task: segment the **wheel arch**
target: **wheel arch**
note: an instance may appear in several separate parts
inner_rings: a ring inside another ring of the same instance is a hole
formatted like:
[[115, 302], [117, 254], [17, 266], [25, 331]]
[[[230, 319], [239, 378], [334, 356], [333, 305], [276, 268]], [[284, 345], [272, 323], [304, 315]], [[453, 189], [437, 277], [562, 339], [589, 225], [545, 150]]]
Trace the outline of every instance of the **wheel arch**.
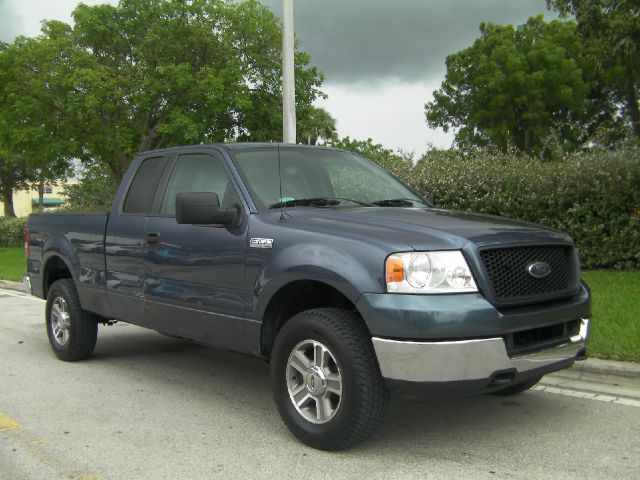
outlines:
[[42, 270], [42, 280], [43, 294], [44, 298], [47, 298], [48, 292], [52, 284], [57, 280], [65, 278], [69, 278], [75, 280], [72, 273], [73, 271], [70, 263], [64, 256], [57, 253], [50, 253], [44, 260], [44, 267]]
[[355, 311], [359, 315], [356, 306], [357, 297], [355, 298], [347, 292], [327, 282], [315, 279], [298, 279], [286, 283], [280, 286], [270, 297], [264, 308], [260, 339], [260, 347], [262, 355], [269, 358], [277, 333], [287, 321], [300, 312], [316, 308], [332, 307]]

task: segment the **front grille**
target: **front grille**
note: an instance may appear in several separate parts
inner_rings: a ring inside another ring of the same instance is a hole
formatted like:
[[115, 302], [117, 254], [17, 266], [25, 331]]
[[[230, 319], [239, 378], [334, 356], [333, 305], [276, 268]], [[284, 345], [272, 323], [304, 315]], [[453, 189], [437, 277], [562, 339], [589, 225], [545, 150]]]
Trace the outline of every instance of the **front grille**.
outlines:
[[543, 327], [520, 331], [503, 336], [509, 357], [523, 355], [553, 347], [567, 342], [573, 336], [579, 334], [580, 328], [580, 320], [571, 320], [571, 321]]
[[[492, 287], [496, 302], [503, 305], [523, 303], [560, 296], [572, 290], [572, 248], [567, 246], [520, 246], [512, 247], [485, 249], [480, 251], [480, 256]], [[528, 267], [535, 262], [546, 262], [551, 268], [549, 275], [543, 278], [535, 278], [528, 272]]]

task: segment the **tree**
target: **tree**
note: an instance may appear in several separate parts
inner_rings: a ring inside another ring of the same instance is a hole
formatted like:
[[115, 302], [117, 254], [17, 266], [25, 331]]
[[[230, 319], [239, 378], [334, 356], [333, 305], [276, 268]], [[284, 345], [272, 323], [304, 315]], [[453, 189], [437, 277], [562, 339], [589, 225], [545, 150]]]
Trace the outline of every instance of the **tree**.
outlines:
[[[15, 217], [13, 205], [13, 182], [8, 180], [8, 174], [14, 170], [9, 163], [12, 159], [10, 150], [5, 140], [5, 133], [8, 127], [7, 115], [3, 93], [5, 90], [5, 84], [3, 76], [0, 76], [0, 193], [3, 204], [5, 217]], [[7, 44], [0, 42], [0, 71], [4, 71], [6, 68], [5, 60]]]
[[304, 111], [299, 112], [300, 120], [298, 121], [297, 132], [298, 142], [305, 144], [316, 145], [320, 139], [326, 142], [337, 139], [336, 120], [327, 111], [321, 108], [310, 106]]
[[[0, 170], [3, 196], [6, 216], [13, 216], [12, 195], [14, 190], [29, 187], [39, 190], [39, 208], [42, 208], [44, 184], [65, 176], [69, 172], [70, 157], [66, 154], [69, 143], [61, 129], [60, 113], [46, 98], [46, 92], [41, 91], [30, 82], [30, 78], [48, 68], [49, 59], [37, 40], [17, 37], [11, 45], [3, 45], [0, 55], [0, 83], [2, 87], [0, 95]], [[25, 95], [25, 90], [32, 93]]]
[[471, 46], [446, 58], [447, 72], [440, 89], [434, 91], [434, 101], [425, 104], [427, 123], [432, 127], [452, 128], [456, 130], [456, 142], [460, 145], [493, 145], [503, 150], [513, 146], [527, 153], [536, 153], [544, 150], [545, 138], [552, 132], [556, 132], [564, 147], [570, 149], [579, 144], [586, 115], [586, 100], [590, 91], [590, 85], [583, 75], [579, 60], [581, 47], [573, 22], [555, 20], [547, 23], [540, 16], [531, 18], [522, 28], [483, 23], [480, 28], [481, 36]]
[[65, 209], [91, 211], [110, 211], [118, 185], [108, 171], [102, 166], [98, 165], [94, 165], [83, 170], [77, 183], [70, 183], [65, 185], [63, 195], [65, 198]]
[[[41, 41], [52, 61], [49, 70], [33, 73], [31, 80], [39, 85], [24, 94], [44, 95], [61, 114], [75, 156], [85, 162], [105, 164], [116, 180], [120, 178], [137, 152], [175, 145], [234, 140], [278, 140], [281, 134], [281, 25], [273, 13], [255, 0], [238, 3], [220, 0], [121, 0], [118, 6], [105, 5], [89, 6], [81, 4], [73, 11], [74, 27], [55, 21], [45, 21]], [[301, 51], [296, 53], [298, 107], [304, 110], [319, 96], [322, 76], [315, 67], [307, 67], [309, 57]]]
[[16, 217], [13, 204], [13, 192], [18, 189], [26, 185], [23, 180], [25, 173], [24, 164], [18, 159], [17, 159], [4, 149], [0, 149], [0, 194], [4, 207], [4, 217]]
[[564, 16], [572, 15], [577, 20], [577, 31], [584, 45], [584, 52], [594, 64], [598, 78], [605, 85], [612, 89], [615, 99], [623, 107], [623, 111], [636, 136], [640, 138], [640, 5], [637, 0], [547, 0], [547, 5]]

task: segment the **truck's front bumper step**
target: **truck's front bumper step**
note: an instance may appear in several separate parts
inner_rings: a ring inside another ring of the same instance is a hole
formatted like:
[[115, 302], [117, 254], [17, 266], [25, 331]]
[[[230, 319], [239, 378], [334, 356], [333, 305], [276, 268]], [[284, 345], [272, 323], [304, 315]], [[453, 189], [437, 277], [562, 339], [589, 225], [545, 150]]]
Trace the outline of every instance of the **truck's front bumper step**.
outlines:
[[375, 337], [372, 339], [382, 375], [385, 379], [409, 382], [431, 383], [477, 381], [486, 380], [488, 384], [499, 378], [524, 374], [535, 371], [551, 371], [556, 364], [558, 369], [567, 367], [567, 362], [581, 358], [584, 354], [589, 330], [589, 319], [581, 319], [579, 333], [573, 336], [565, 343], [546, 349], [524, 355], [510, 357], [507, 353], [505, 342], [501, 337], [455, 341], [418, 342], [393, 340]]

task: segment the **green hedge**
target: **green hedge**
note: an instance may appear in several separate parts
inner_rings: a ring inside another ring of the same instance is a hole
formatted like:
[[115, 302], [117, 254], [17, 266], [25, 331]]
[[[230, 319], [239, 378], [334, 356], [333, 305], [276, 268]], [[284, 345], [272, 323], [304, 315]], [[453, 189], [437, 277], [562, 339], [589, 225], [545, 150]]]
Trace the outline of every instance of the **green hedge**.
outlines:
[[0, 217], [0, 247], [20, 247], [24, 246], [24, 232], [27, 219], [25, 218], [8, 218]]
[[424, 195], [433, 198], [438, 207], [491, 214], [520, 219], [545, 225], [567, 233], [573, 237], [579, 249], [582, 266], [586, 268], [640, 268], [640, 149], [631, 147], [621, 151], [593, 152], [571, 156], [555, 162], [547, 162], [524, 156], [490, 154], [481, 152], [466, 156], [454, 151], [433, 151], [420, 160], [405, 180]]

